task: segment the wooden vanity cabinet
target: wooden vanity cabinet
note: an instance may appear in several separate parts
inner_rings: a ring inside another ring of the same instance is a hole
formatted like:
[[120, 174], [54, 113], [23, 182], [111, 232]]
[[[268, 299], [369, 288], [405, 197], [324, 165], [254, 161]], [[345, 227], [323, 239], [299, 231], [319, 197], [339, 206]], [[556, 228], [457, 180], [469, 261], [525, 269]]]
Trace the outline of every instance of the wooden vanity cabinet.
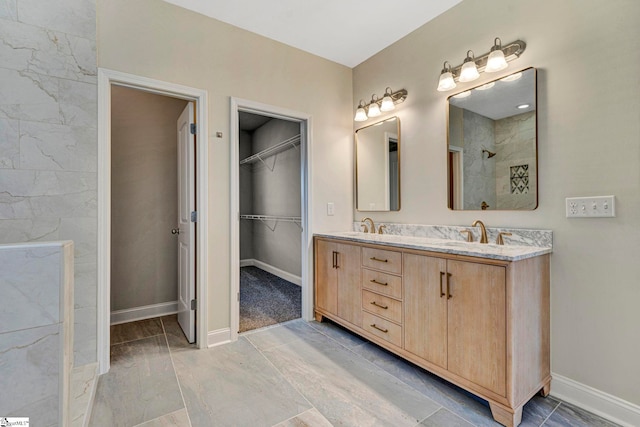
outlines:
[[316, 286], [316, 308], [323, 310], [327, 313], [335, 315], [352, 324], [360, 326], [362, 317], [360, 279], [361, 270], [360, 265], [361, 246], [318, 239], [315, 243], [315, 283], [321, 283], [323, 286]]
[[[495, 420], [506, 426], [517, 426], [521, 420], [523, 407], [538, 391], [545, 397], [550, 391], [549, 323], [549, 254], [516, 261], [505, 261], [400, 248], [364, 243], [348, 243], [323, 237], [315, 237], [315, 265], [316, 319], [329, 318], [377, 344], [488, 401]], [[337, 269], [335, 252], [339, 253]]]

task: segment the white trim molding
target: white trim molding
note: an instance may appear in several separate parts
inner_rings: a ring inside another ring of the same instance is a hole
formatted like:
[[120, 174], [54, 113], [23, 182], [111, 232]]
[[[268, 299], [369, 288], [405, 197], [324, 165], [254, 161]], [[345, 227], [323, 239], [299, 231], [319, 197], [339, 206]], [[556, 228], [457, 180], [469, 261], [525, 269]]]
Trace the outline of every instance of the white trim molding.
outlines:
[[207, 347], [209, 348], [229, 343], [231, 342], [231, 328], [224, 328], [208, 332], [207, 337]]
[[613, 422], [623, 426], [634, 427], [640, 426], [640, 406], [634, 404], [607, 393], [558, 374], [552, 373], [552, 378], [551, 395], [561, 400], [591, 412]]
[[271, 265], [256, 259], [244, 259], [240, 261], [240, 267], [253, 266], [270, 273], [282, 279], [302, 287], [302, 277], [290, 273]]
[[174, 314], [178, 312], [178, 301], [168, 302], [155, 304], [127, 309], [112, 311], [110, 317], [112, 325], [142, 320], [169, 315]]
[[197, 332], [196, 341], [199, 348], [206, 348], [208, 341], [207, 295], [208, 287], [208, 202], [209, 198], [208, 173], [208, 146], [209, 142], [208, 119], [208, 92], [204, 90], [102, 68], [98, 68], [98, 209], [97, 258], [98, 280], [97, 311], [97, 333], [98, 371], [100, 375], [108, 372], [110, 364], [110, 292], [111, 184], [111, 86], [116, 85], [195, 102], [197, 138], [196, 148], [197, 176], [196, 194], [198, 217], [196, 255], [197, 318]]
[[313, 210], [313, 203], [311, 195], [312, 183], [312, 117], [308, 114], [240, 98], [230, 97], [230, 200], [230, 252], [231, 256], [230, 287], [230, 315], [231, 341], [236, 341], [238, 337], [239, 319], [239, 303], [238, 299], [240, 258], [239, 227], [239, 138], [238, 124], [240, 111], [252, 113], [286, 120], [299, 122], [301, 129], [301, 225], [302, 229], [301, 238], [302, 251], [301, 255], [302, 273], [301, 282], [302, 318], [308, 321], [313, 320], [313, 248], [312, 244], [313, 228], [311, 217]]

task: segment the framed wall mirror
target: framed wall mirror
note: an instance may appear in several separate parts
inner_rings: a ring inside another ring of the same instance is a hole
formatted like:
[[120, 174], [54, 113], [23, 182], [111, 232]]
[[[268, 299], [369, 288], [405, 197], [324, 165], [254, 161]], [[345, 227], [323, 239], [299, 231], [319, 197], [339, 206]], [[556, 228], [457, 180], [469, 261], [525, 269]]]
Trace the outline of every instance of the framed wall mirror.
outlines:
[[399, 118], [393, 117], [382, 121], [378, 122], [355, 131], [356, 171], [355, 175], [356, 183], [356, 209], [360, 211], [398, 211], [400, 207], [400, 150], [401, 142]]
[[529, 68], [452, 96], [448, 98], [448, 207], [455, 210], [532, 210], [537, 208], [537, 77], [535, 68]]

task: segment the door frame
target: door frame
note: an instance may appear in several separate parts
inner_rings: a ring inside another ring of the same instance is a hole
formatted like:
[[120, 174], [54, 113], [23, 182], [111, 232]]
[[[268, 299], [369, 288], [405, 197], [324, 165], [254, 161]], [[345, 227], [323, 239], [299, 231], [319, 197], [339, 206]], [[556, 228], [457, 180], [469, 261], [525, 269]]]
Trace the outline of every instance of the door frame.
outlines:
[[312, 264], [313, 248], [312, 241], [313, 231], [311, 218], [312, 206], [311, 188], [312, 166], [312, 118], [309, 114], [240, 98], [230, 97], [230, 163], [230, 179], [231, 183], [230, 196], [230, 228], [231, 234], [230, 243], [231, 277], [230, 296], [230, 339], [235, 342], [238, 338], [239, 322], [240, 248], [239, 225], [239, 173], [240, 169], [239, 148], [239, 112], [247, 112], [280, 119], [299, 122], [301, 127], [301, 141], [300, 145], [301, 155], [301, 216], [302, 238], [301, 262], [302, 284], [301, 288], [302, 310], [302, 319], [309, 321], [313, 320], [313, 262]]
[[98, 133], [97, 214], [97, 346], [98, 374], [104, 374], [110, 370], [110, 321], [111, 303], [110, 299], [111, 235], [111, 85], [117, 85], [160, 95], [168, 96], [194, 102], [197, 131], [196, 136], [196, 206], [198, 221], [196, 235], [196, 263], [195, 270], [197, 302], [196, 325], [196, 341], [198, 348], [207, 348], [208, 323], [207, 318], [208, 260], [208, 134], [208, 94], [207, 90], [185, 86], [98, 67]]

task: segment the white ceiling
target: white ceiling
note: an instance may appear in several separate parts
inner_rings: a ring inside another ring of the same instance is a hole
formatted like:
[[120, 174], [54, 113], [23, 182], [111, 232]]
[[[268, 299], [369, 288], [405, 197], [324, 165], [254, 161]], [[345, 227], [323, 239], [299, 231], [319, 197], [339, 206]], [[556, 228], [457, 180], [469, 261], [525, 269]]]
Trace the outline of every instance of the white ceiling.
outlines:
[[354, 67], [457, 4], [463, 0], [165, 0], [165, 1], [261, 35], [350, 67]]

